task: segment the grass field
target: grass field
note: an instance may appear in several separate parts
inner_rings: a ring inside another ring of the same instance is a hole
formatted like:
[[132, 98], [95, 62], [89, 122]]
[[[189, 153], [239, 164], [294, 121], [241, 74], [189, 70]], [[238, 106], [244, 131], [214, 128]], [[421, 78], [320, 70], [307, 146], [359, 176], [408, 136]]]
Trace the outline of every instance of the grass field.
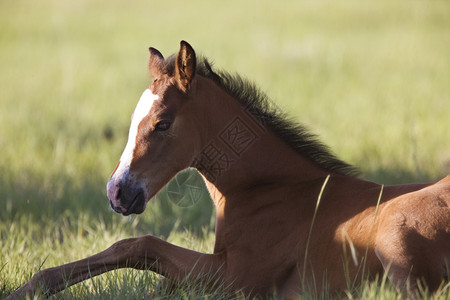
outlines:
[[[173, 204], [164, 192], [153, 200], [143, 215], [127, 218], [116, 215], [107, 206], [105, 184], [125, 145], [131, 113], [141, 93], [151, 81], [147, 71], [148, 45], [167, 55], [177, 51], [180, 39], [185, 39], [199, 52], [213, 59], [218, 67], [239, 73], [253, 80], [281, 107], [297, 120], [307, 125], [344, 160], [359, 167], [366, 178], [385, 184], [436, 180], [450, 172], [450, 1], [235, 1], [149, 1], [51, 0], [33, 1], [0, 1], [0, 298], [4, 297], [38, 270], [82, 258], [102, 250], [118, 239], [150, 233], [165, 238], [176, 244], [203, 251], [212, 251], [214, 222], [212, 205], [205, 191], [199, 202], [187, 208]], [[158, 278], [149, 272], [117, 271], [59, 293], [57, 298], [113, 299], [153, 297], [166, 298], [163, 292], [156, 287]], [[398, 294], [388, 285], [366, 284], [343, 297], [388, 299], [397, 298]], [[182, 298], [203, 297], [202, 293], [180, 289], [176, 295]], [[448, 288], [434, 298], [449, 299], [450, 292]]]

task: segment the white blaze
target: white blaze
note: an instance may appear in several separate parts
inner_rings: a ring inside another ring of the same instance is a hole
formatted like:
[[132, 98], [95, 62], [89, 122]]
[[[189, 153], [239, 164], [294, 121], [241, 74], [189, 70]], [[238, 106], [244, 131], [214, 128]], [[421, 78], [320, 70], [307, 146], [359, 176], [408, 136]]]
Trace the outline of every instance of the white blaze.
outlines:
[[137, 133], [138, 131], [138, 127], [141, 122], [149, 112], [155, 100], [157, 100], [158, 96], [154, 94], [147, 88], [143, 93], [134, 111], [129, 131], [128, 141], [124, 151], [120, 159], [121, 163], [128, 166], [131, 162], [132, 157], [135, 146]]
[[150, 111], [153, 104], [159, 97], [151, 92], [150, 89], [146, 89], [143, 93], [135, 109], [130, 126], [128, 140], [125, 149], [121, 156], [120, 160], [119, 165], [112, 177], [109, 181], [107, 185], [108, 197], [111, 201], [115, 202], [119, 183], [122, 180], [128, 175], [130, 165], [133, 157], [133, 153], [135, 148], [138, 129], [140, 123]]

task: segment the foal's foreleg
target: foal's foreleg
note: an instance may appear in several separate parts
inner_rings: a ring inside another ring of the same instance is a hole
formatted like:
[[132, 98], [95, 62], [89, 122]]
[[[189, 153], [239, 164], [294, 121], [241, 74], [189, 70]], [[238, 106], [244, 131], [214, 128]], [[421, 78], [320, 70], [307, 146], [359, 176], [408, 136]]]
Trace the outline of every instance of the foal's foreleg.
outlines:
[[81, 260], [56, 267], [49, 268], [38, 272], [25, 284], [7, 298], [13, 299], [27, 295], [32, 295], [39, 289], [49, 295], [59, 292], [65, 288], [95, 276], [115, 269], [128, 267], [138, 269], [148, 269], [158, 273], [173, 281], [178, 281], [189, 276], [193, 278], [207, 278], [214, 281], [220, 278], [222, 272], [221, 268], [223, 263], [219, 255], [201, 253], [179, 247], [149, 235], [137, 238], [132, 238], [119, 241], [107, 249], [90, 257]]

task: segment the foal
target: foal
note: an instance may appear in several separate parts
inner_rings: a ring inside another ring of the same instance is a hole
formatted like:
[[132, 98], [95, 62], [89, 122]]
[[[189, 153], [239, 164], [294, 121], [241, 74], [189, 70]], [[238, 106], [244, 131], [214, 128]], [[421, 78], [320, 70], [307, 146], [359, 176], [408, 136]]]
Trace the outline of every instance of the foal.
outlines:
[[107, 185], [107, 192], [112, 208], [123, 215], [142, 213], [150, 199], [181, 170], [192, 167], [201, 173], [216, 207], [216, 240], [213, 254], [199, 253], [170, 244], [151, 235], [119, 241], [104, 251], [85, 259], [40, 271], [12, 295], [33, 294], [38, 285], [45, 287], [50, 295], [90, 277], [115, 269], [127, 267], [153, 270], [175, 283], [187, 278], [219, 283], [224, 287], [251, 295], [268, 296], [275, 293], [282, 298], [294, 297], [312, 288], [334, 292], [346, 289], [349, 282], [359, 281], [384, 270], [398, 289], [415, 292], [418, 282], [423, 282], [434, 292], [446, 277], [450, 260], [450, 176], [432, 185], [415, 184], [384, 187], [358, 178], [351, 167], [334, 156], [302, 127], [286, 120], [252, 84], [235, 75], [213, 71], [207, 60], [198, 58], [190, 45], [182, 40], [178, 54], [165, 59], [157, 50], [150, 48], [149, 70], [155, 80], [143, 93], [132, 118], [127, 145]]

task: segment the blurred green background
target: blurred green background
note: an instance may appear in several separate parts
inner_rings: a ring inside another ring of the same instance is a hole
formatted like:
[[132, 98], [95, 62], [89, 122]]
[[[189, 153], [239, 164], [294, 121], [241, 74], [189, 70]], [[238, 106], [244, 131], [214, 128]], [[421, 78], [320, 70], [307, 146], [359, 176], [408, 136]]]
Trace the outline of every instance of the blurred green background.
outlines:
[[[178, 50], [180, 40], [185, 39], [200, 53], [212, 59], [218, 68], [239, 73], [255, 82], [283, 109], [293, 118], [309, 126], [342, 159], [359, 167], [367, 179], [387, 184], [436, 180], [450, 172], [450, 1], [199, 1], [42, 0], [38, 1], [0, 0], [0, 226], [2, 253], [0, 260], [0, 281], [15, 285], [36, 270], [41, 261], [30, 263], [50, 250], [56, 239], [63, 250], [68, 236], [77, 241], [87, 241], [72, 256], [77, 259], [119, 237], [149, 233], [167, 237], [175, 230], [188, 229], [199, 236], [208, 235], [214, 228], [213, 208], [205, 191], [199, 202], [187, 208], [176, 205], [163, 193], [151, 202], [144, 214], [130, 218], [121, 217], [109, 210], [104, 187], [125, 146], [131, 114], [142, 92], [151, 81], [147, 70], [148, 46], [156, 47], [166, 56]], [[44, 266], [65, 262], [70, 255], [62, 253]]]

